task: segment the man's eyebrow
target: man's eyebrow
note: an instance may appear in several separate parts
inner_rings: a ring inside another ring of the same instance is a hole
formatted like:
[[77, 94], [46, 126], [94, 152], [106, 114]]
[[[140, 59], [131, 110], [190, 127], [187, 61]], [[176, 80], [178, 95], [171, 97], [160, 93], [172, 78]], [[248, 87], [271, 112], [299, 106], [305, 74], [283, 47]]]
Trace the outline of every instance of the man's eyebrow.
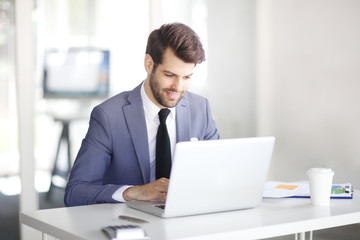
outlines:
[[178, 75], [168, 70], [163, 70], [164, 73], [167, 73], [173, 75]]
[[[178, 76], [179, 75], [168, 70], [163, 70], [163, 72], [169, 74]], [[193, 75], [193, 73], [189, 73], [191, 74], [185, 75], [185, 77], [189, 77]]]

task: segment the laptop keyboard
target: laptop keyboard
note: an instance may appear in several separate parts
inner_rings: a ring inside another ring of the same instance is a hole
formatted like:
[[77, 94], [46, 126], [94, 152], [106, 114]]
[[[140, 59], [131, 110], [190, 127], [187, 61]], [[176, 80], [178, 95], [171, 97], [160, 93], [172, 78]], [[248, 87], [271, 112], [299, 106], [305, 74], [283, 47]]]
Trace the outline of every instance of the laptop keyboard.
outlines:
[[166, 208], [165, 207], [165, 204], [160, 204], [162, 205], [155, 205], [155, 207], [162, 209]]

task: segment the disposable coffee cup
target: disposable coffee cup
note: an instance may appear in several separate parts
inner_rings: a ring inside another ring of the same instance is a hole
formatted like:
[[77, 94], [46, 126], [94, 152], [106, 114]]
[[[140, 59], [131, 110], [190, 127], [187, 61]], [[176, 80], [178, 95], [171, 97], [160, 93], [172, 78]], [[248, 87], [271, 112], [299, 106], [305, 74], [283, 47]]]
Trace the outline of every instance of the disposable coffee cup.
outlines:
[[312, 168], [307, 171], [307, 172], [310, 188], [310, 196], [312, 204], [316, 206], [328, 206], [330, 202], [330, 197], [334, 172], [331, 169], [327, 168]]

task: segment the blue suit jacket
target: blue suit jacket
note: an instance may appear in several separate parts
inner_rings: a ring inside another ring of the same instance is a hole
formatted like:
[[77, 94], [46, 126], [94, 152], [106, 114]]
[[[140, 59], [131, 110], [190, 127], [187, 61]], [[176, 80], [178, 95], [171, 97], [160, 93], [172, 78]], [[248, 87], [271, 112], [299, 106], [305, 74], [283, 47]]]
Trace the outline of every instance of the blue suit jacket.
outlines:
[[[150, 165], [148, 139], [145, 118], [140, 90], [141, 84], [132, 91], [120, 93], [97, 106], [92, 110], [88, 131], [84, 139], [72, 169], [65, 192], [65, 205], [70, 206], [110, 202], [116, 202], [111, 196], [121, 185], [142, 185], [150, 182]], [[198, 140], [219, 139], [215, 123], [211, 116], [208, 100], [195, 94], [187, 92], [176, 106], [176, 126], [177, 142], [188, 141], [195, 136]]]

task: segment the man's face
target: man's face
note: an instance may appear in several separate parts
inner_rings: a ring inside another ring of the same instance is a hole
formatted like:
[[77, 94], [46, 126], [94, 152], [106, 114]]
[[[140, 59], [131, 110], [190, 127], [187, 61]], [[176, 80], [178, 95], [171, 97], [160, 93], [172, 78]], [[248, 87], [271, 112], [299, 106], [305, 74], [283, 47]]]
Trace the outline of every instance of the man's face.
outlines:
[[189, 84], [195, 65], [194, 63], [186, 63], [177, 57], [175, 55], [171, 49], [167, 48], [164, 53], [163, 58], [163, 62], [156, 67], [156, 69], [153, 68], [148, 79], [149, 83], [146, 90], [152, 90], [146, 92], [151, 101], [161, 108], [170, 108], [175, 107], [182, 97], [186, 92], [188, 88]]

